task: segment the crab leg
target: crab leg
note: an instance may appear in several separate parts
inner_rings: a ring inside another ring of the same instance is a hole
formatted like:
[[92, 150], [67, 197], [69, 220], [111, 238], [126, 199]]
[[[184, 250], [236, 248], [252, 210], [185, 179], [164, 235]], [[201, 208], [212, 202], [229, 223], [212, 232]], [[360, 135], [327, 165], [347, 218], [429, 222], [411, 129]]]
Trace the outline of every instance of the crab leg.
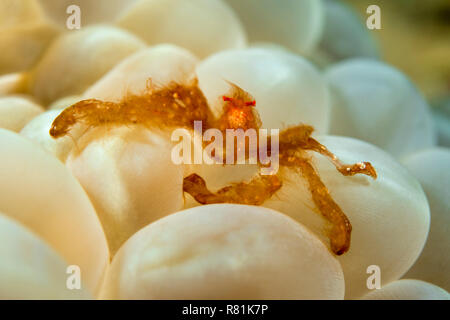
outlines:
[[287, 154], [291, 153], [293, 155], [298, 150], [308, 150], [316, 152], [328, 158], [335, 166], [338, 171], [345, 176], [352, 176], [356, 174], [363, 174], [376, 179], [377, 175], [376, 171], [370, 162], [361, 162], [354, 164], [344, 164], [331, 152], [323, 145], [313, 138], [311, 136], [313, 129], [311, 126], [305, 125], [300, 125], [283, 130], [280, 134], [280, 152]]
[[329, 221], [332, 225], [331, 233], [329, 234], [331, 249], [336, 255], [340, 255], [348, 251], [350, 246], [352, 226], [347, 217], [336, 202], [332, 198], [327, 188], [321, 180], [318, 174], [310, 162], [306, 159], [297, 158], [296, 162], [298, 167], [308, 183], [309, 190], [312, 196], [312, 199], [316, 207], [325, 219]]
[[195, 198], [196, 201], [202, 204], [225, 203], [234, 203], [252, 205], [261, 205], [264, 201], [268, 199], [277, 191], [281, 188], [281, 182], [276, 175], [264, 176], [260, 174], [247, 183], [243, 182], [232, 184], [221, 189], [214, 193], [209, 191], [203, 178], [194, 173], [184, 178], [183, 185], [183, 191], [188, 193]]

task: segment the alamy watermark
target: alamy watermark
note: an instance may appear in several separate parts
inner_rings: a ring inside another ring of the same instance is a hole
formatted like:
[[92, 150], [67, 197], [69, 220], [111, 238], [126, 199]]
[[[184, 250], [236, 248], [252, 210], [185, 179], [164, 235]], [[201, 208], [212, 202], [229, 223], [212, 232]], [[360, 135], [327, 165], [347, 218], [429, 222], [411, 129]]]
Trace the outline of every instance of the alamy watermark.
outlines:
[[381, 28], [381, 10], [379, 6], [377, 5], [371, 5], [367, 8], [366, 13], [371, 15], [366, 19], [366, 25], [369, 30], [380, 30]]
[[379, 266], [377, 265], [371, 265], [367, 267], [366, 272], [367, 274], [371, 274], [367, 279], [366, 284], [367, 288], [371, 290], [376, 289], [381, 289], [381, 270]]
[[66, 26], [69, 30], [80, 29], [81, 27], [81, 10], [79, 6], [77, 5], [69, 5], [66, 10], [66, 13], [70, 15], [69, 16], [66, 21]]
[[[69, 30], [80, 29], [81, 27], [81, 8], [77, 5], [73, 4], [66, 7], [66, 13], [69, 15], [66, 21], [66, 26]], [[371, 5], [366, 8], [366, 13], [370, 15], [366, 21], [366, 25], [369, 30], [381, 30], [381, 8], [377, 5]]]
[[81, 270], [79, 266], [75, 265], [69, 265], [66, 270], [66, 273], [70, 275], [66, 278], [66, 288], [70, 290], [75, 290], [73, 289], [80, 290], [81, 288]]

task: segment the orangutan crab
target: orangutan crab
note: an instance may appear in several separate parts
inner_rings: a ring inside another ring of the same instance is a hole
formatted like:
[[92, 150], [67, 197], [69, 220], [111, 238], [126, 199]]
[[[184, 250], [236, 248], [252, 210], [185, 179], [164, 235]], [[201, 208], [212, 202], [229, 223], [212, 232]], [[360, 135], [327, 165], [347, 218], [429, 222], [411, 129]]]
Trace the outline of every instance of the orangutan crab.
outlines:
[[[232, 83], [229, 95], [223, 96], [223, 110], [219, 117], [214, 116], [205, 97], [198, 86], [197, 80], [193, 80], [188, 86], [174, 82], [164, 87], [156, 88], [148, 81], [146, 91], [141, 95], [130, 94], [118, 103], [90, 99], [81, 101], [65, 109], [54, 121], [49, 133], [54, 139], [67, 135], [75, 124], [82, 123], [89, 128], [98, 126], [141, 125], [151, 128], [169, 129], [174, 128], [185, 128], [194, 131], [194, 121], [201, 121], [203, 129], [216, 128], [224, 133], [227, 129], [259, 129], [261, 125], [255, 106], [256, 102], [249, 94]], [[332, 226], [329, 236], [332, 250], [337, 256], [349, 251], [352, 227], [350, 222], [339, 206], [333, 199], [304, 151], [314, 151], [329, 158], [340, 173], [346, 176], [364, 174], [376, 179], [377, 175], [375, 170], [369, 162], [347, 165], [340, 162], [327, 148], [311, 137], [313, 127], [306, 125], [297, 125], [282, 130], [279, 135], [279, 165], [293, 169], [304, 176], [316, 207]], [[223, 203], [232, 203], [254, 205], [260, 205], [275, 194], [282, 186], [283, 177], [279, 174], [266, 175], [258, 174], [250, 182], [239, 182], [223, 188], [214, 193], [209, 191], [203, 178], [194, 173], [184, 178], [183, 191], [193, 196], [196, 201], [202, 204]], [[227, 157], [224, 149], [221, 157]], [[271, 143], [267, 143], [269, 154]]]

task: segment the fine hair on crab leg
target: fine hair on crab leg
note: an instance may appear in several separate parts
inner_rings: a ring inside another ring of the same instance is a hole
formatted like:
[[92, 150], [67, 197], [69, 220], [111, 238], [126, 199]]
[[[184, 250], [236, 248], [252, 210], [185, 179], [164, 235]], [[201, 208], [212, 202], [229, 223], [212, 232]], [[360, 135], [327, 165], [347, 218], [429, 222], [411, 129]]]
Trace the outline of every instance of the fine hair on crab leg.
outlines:
[[350, 222], [347, 217], [336, 202], [332, 198], [327, 188], [321, 180], [320, 177], [308, 159], [304, 158], [295, 158], [296, 167], [307, 181], [309, 190], [312, 196], [312, 199], [316, 207], [324, 217], [327, 220], [332, 224], [332, 228], [330, 234], [329, 234], [331, 249], [336, 255], [341, 255], [349, 250], [350, 247], [352, 227]]
[[115, 105], [114, 103], [110, 102], [107, 103], [100, 100], [94, 99], [89, 99], [87, 100], [83, 100], [63, 110], [55, 119], [52, 124], [51, 128], [49, 132], [52, 137], [57, 138], [67, 135], [71, 130], [75, 124], [79, 123], [83, 123], [89, 126], [91, 121], [90, 118], [97, 114], [101, 114], [104, 113], [104, 109], [108, 108], [110, 111]]
[[198, 202], [202, 204], [225, 203], [232, 203], [252, 205], [262, 205], [267, 199], [271, 198], [273, 194], [281, 188], [281, 181], [278, 176], [274, 175], [267, 176], [261, 175], [257, 175], [249, 182], [234, 183], [221, 189], [214, 193], [209, 191], [203, 178], [194, 173], [184, 178], [183, 185], [183, 191], [191, 195]]
[[344, 164], [332, 153], [324, 146], [311, 137], [308, 142], [308, 146], [305, 147], [306, 150], [311, 150], [319, 153], [325, 156], [330, 159], [340, 173], [345, 176], [352, 176], [356, 174], [363, 174], [371, 177], [376, 180], [377, 174], [375, 169], [370, 162], [361, 162], [353, 164]]
[[358, 174], [363, 174], [371, 177], [376, 180], [377, 174], [375, 169], [370, 162], [362, 162], [350, 165], [344, 164], [331, 152], [323, 145], [313, 138], [311, 136], [314, 129], [310, 126], [306, 125], [300, 125], [285, 129], [280, 134], [280, 148], [286, 155], [290, 150], [293, 154], [297, 149], [314, 151], [327, 157], [335, 166], [338, 171], [345, 176], [352, 176]]
[[103, 101], [94, 99], [83, 100], [65, 109], [54, 121], [50, 130], [50, 135], [56, 139], [65, 135], [72, 129], [75, 124], [80, 123], [84, 124], [90, 127], [105, 125], [126, 125], [139, 124], [149, 127], [165, 128], [172, 127], [183, 127], [192, 128], [195, 120], [203, 121], [205, 126], [209, 126], [213, 118], [205, 97], [197, 85], [197, 81], [193, 81], [193, 84], [188, 86], [175, 83], [172, 83], [165, 87], [159, 88], [147, 88], [146, 92], [140, 95], [132, 94], [124, 96], [124, 100], [116, 103]]
[[280, 165], [292, 168], [299, 171], [307, 181], [313, 202], [322, 215], [333, 225], [329, 236], [332, 251], [336, 254], [340, 255], [348, 251], [350, 246], [351, 232], [352, 228], [350, 222], [344, 213], [331, 196], [327, 188], [321, 180], [320, 177], [310, 162], [303, 153], [303, 150], [308, 150], [320, 153], [330, 159], [340, 173], [345, 176], [349, 176], [357, 174], [364, 174], [376, 179], [377, 175], [375, 170], [371, 164], [367, 162], [350, 165], [345, 165], [341, 163], [339, 159], [324, 146], [311, 137], [313, 130], [312, 126], [304, 125], [299, 125], [283, 130], [280, 134]]

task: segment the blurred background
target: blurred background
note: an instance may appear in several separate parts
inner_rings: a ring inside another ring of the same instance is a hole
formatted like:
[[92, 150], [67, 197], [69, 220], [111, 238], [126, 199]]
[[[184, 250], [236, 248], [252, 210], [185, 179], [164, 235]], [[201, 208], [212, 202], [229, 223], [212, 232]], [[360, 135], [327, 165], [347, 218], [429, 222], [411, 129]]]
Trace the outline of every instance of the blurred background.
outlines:
[[379, 46], [381, 58], [400, 69], [411, 77], [425, 95], [433, 102], [438, 102], [442, 99], [448, 98], [450, 87], [450, 0], [431, 0], [427, 1], [421, 0], [343, 0], [352, 7], [364, 20], [366, 16], [365, 9], [372, 4], [378, 4], [382, 11], [382, 30], [371, 31]]
[[366, 30], [373, 37], [375, 49], [365, 51], [362, 55], [373, 55], [375, 51], [382, 60], [396, 67], [408, 75], [415, 84], [426, 97], [433, 109], [435, 121], [439, 134], [439, 144], [449, 146], [448, 137], [450, 133], [450, 0], [328, 0], [327, 5], [345, 4], [364, 23], [368, 15], [365, 11], [369, 5], [376, 4], [381, 8], [382, 30]]

